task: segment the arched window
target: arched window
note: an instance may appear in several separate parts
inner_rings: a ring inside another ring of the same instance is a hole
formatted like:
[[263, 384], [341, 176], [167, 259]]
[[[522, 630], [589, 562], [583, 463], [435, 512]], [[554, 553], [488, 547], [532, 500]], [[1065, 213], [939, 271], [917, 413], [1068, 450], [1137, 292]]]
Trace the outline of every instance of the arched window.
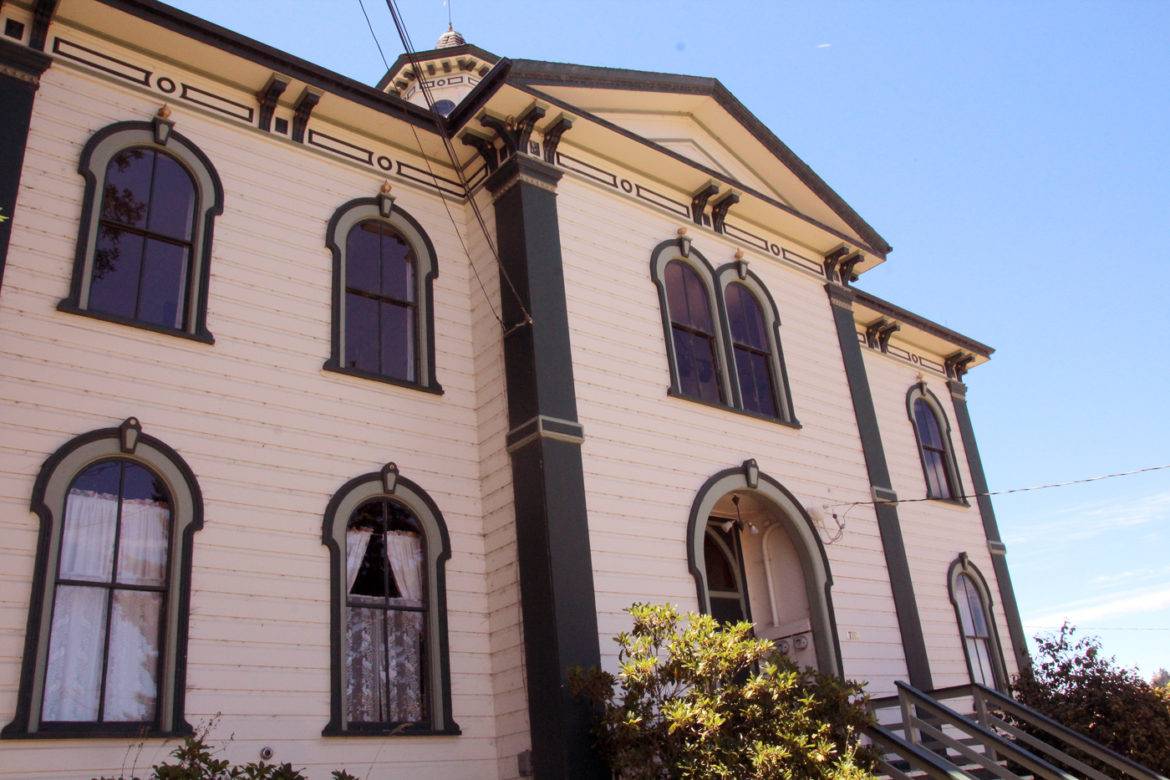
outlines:
[[951, 566], [949, 581], [950, 596], [955, 610], [971, 681], [995, 689], [1004, 690], [1007, 676], [992, 615], [990, 593], [981, 574], [968, 559], [964, 553]]
[[183, 717], [186, 621], [192, 535], [201, 525], [200, 495], [189, 469], [176, 454], [159, 441], [142, 434], [133, 418], [119, 428], [98, 431], [70, 442], [45, 463], [35, 489], [34, 508], [41, 517], [43, 542], [39, 551], [16, 719], [2, 733], [6, 738], [48, 735], [112, 736], [190, 733]]
[[796, 425], [796, 421], [779, 336], [780, 323], [778, 310], [767, 288], [755, 273], [738, 261], [720, 267], [716, 272], [717, 288], [721, 290], [727, 315], [728, 334], [735, 363], [735, 370], [732, 377], [738, 405], [746, 411]]
[[340, 208], [329, 223], [326, 243], [334, 255], [334, 299], [332, 355], [325, 365], [326, 369], [441, 393], [435, 378], [432, 283], [438, 272], [433, 246], [417, 222], [398, 208], [387, 194], [376, 198], [353, 200]]
[[665, 275], [672, 338], [680, 390], [683, 394], [714, 403], [723, 402], [723, 396], [719, 380], [719, 368], [715, 321], [707, 288], [695, 270], [688, 264], [675, 260], [667, 264]]
[[909, 416], [913, 425], [922, 463], [928, 498], [965, 502], [962, 498], [962, 490], [950, 437], [949, 423], [936, 397], [920, 383], [911, 388], [907, 400]]
[[451, 716], [445, 606], [445, 563], [450, 555], [446, 529], [436, 506], [417, 485], [397, 475], [396, 467], [389, 466], [380, 474], [369, 474], [347, 483], [328, 505], [324, 525], [324, 543], [330, 548], [333, 577], [333, 666], [332, 719], [324, 734], [451, 734], [459, 731]]
[[711, 613], [721, 624], [748, 619], [748, 615], [739, 548], [738, 529], [733, 521], [712, 517], [708, 522], [704, 538], [704, 558]]
[[212, 338], [206, 327], [207, 283], [214, 215], [222, 213], [222, 186], [210, 162], [189, 140], [170, 129], [171, 123], [157, 118], [154, 123], [130, 122], [115, 124], [94, 135], [83, 150], [80, 166], [86, 185], [74, 276], [69, 297], [61, 302], [60, 309], [210, 342]]

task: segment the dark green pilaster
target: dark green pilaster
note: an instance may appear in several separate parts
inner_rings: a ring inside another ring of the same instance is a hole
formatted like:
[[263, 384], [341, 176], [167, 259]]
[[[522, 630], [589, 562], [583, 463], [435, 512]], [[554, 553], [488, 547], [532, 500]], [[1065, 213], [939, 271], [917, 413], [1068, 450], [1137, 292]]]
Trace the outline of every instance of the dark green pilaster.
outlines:
[[0, 39], [0, 142], [0, 288], [2, 288], [4, 271], [12, 226], [35, 93], [39, 85], [39, 77], [50, 64], [51, 60], [48, 56], [13, 42]]
[[948, 381], [956, 418], [971, 474], [973, 487], [980, 512], [1002, 604], [1017, 665], [1021, 669], [1030, 664], [1026, 638], [1006, 561], [1006, 548], [1001, 539], [981, 461], [966, 400], [966, 385], [960, 381]]
[[829, 296], [858, 427], [869, 480], [876, 501], [875, 510], [894, 601], [910, 683], [920, 690], [929, 691], [933, 689], [930, 667], [896, 504], [881, 501], [896, 501], [897, 497], [892, 488], [874, 406], [852, 312], [854, 293], [848, 288], [833, 281], [825, 286]]
[[[521, 153], [502, 163], [485, 184], [494, 197], [498, 249], [501, 262], [501, 299], [504, 322], [510, 327], [503, 338], [509, 415], [508, 448], [511, 456], [534, 774], [539, 778], [602, 778], [606, 774], [593, 748], [590, 708], [568, 694], [566, 679], [571, 666], [599, 666], [600, 652], [580, 447], [583, 432], [577, 418], [555, 189], [561, 173], [549, 164]], [[524, 313], [503, 276], [505, 270], [533, 321], [524, 325]]]

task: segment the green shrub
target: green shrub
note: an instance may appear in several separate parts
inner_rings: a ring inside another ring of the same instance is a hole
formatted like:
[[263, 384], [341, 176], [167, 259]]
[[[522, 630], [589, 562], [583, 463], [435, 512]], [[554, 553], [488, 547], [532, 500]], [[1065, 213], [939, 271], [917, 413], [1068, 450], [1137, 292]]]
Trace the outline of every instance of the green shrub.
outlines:
[[[263, 761], [237, 765], [216, 757], [207, 740], [216, 720], [214, 719], [202, 727], [197, 734], [185, 738], [171, 753], [174, 762], [158, 764], [152, 767], [148, 780], [308, 780], [302, 771], [294, 768], [290, 763], [270, 764]], [[334, 770], [331, 775], [333, 780], [359, 780], [343, 770]], [[99, 780], [141, 780], [136, 775], [131, 777], [105, 778]]]
[[[1021, 671], [1013, 686], [1013, 693], [1020, 702], [1039, 711], [1062, 724], [1160, 773], [1170, 775], [1170, 695], [1143, 680], [1135, 670], [1118, 666], [1114, 657], [1103, 656], [1098, 638], [1086, 637], [1074, 641], [1075, 628], [1065, 623], [1058, 634], [1035, 637], [1039, 651], [1032, 666]], [[1112, 772], [1100, 762], [1085, 756], [1077, 756], [1108, 774]], [[1020, 724], [1026, 730], [1043, 739], [1043, 734]]]
[[691, 614], [681, 618], [674, 606], [635, 604], [628, 611], [635, 621], [631, 632], [618, 635], [620, 672], [617, 676], [601, 670], [574, 670], [570, 682], [572, 692], [593, 702], [598, 711], [597, 735], [599, 747], [617, 777], [627, 780], [670, 778], [734, 778], [738, 780], [773, 778], [851, 780], [870, 777], [870, 757], [859, 745], [859, 732], [870, 720], [861, 702], [861, 685], [802, 669], [775, 654], [771, 642], [751, 638], [751, 623], [741, 622], [720, 627], [711, 616]]

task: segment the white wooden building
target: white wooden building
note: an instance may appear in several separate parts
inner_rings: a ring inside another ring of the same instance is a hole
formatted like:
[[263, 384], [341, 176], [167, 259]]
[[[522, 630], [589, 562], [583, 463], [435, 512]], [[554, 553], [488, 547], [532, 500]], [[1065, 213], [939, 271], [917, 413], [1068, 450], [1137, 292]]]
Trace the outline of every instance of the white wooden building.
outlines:
[[988, 359], [991, 348], [853, 286], [891, 251], [885, 240], [714, 79], [499, 58], [450, 33], [413, 63], [401, 57], [377, 87], [361, 84], [151, 0], [6, 0], [0, 7], [0, 709], [0, 778], [76, 778], [127, 773], [163, 759], [179, 736], [215, 718], [213, 737], [232, 761], [287, 760], [321, 778], [340, 766], [369, 777], [484, 778], [598, 776], [584, 709], [563, 687], [570, 665], [615, 664], [614, 635], [628, 626], [627, 606], [649, 600], [747, 618], [799, 661], [864, 681], [879, 696], [904, 679], [923, 691], [973, 681], [1002, 688], [1027, 652], [990, 500], [962, 497], [987, 490], [967, 408], [964, 372]]

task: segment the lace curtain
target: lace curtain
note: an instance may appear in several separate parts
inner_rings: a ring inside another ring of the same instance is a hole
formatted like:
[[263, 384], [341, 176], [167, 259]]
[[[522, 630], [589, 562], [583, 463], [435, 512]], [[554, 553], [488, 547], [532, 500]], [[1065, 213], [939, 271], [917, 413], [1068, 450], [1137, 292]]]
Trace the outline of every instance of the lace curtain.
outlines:
[[[42, 716], [45, 721], [98, 721], [103, 668], [106, 676], [102, 721], [150, 721], [154, 717], [157, 694], [158, 648], [162, 592], [114, 589], [110, 614], [108, 659], [105, 650], [109, 590], [105, 587], [61, 584], [56, 587]], [[58, 579], [108, 584], [113, 581], [114, 536], [117, 531], [117, 496], [74, 490], [67, 496]], [[165, 586], [170, 512], [168, 506], [145, 500], [124, 500], [116, 584]]]
[[[384, 608], [385, 599], [351, 596], [346, 618], [348, 673], [346, 683], [347, 718], [352, 722], [384, 723], [389, 722], [419, 722], [424, 716], [422, 701], [422, 672], [425, 613]], [[390, 600], [392, 605], [423, 606], [422, 543], [417, 534], [393, 531], [384, 535], [387, 562], [403, 598]], [[369, 542], [370, 531], [348, 531], [347, 536], [348, 588], [352, 588]], [[359, 606], [361, 601], [371, 604], [370, 608]]]

